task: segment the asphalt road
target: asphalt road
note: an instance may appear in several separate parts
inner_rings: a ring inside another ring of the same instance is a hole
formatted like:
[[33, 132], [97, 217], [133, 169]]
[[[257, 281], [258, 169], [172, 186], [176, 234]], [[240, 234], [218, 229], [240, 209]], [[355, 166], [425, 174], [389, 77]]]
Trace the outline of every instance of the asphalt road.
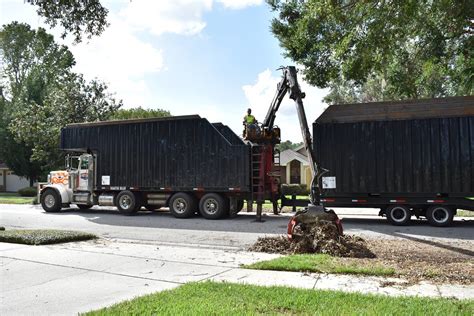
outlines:
[[[254, 214], [248, 213], [241, 213], [236, 218], [211, 221], [198, 216], [188, 219], [176, 219], [167, 211], [151, 212], [141, 212], [137, 215], [129, 217], [120, 215], [115, 208], [101, 208], [95, 207], [89, 210], [80, 210], [76, 208], [66, 209], [59, 213], [45, 213], [40, 206], [24, 205], [12, 205], [0, 204], [0, 226], [15, 228], [46, 228], [78, 230], [91, 232], [109, 238], [177, 244], [246, 248], [260, 236], [271, 234], [286, 234], [286, 227], [290, 214], [264, 216], [264, 223], [256, 222]], [[474, 239], [474, 218], [456, 218], [453, 226], [446, 228], [431, 227], [425, 220], [413, 220], [411, 226], [399, 227], [388, 224], [385, 219], [377, 216], [377, 211], [372, 209], [335, 209], [343, 221], [344, 229], [346, 233], [359, 235], [368, 238], [404, 238], [412, 240], [437, 240], [463, 242], [471, 243]]]

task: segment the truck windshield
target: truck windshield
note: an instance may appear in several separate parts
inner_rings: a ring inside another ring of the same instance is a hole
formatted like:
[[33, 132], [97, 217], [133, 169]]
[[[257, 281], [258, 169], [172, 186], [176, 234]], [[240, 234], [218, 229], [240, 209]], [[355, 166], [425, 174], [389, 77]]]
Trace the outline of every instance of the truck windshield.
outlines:
[[85, 170], [83, 169], [88, 169], [89, 162], [87, 158], [82, 158], [80, 161], [80, 169]]
[[79, 163], [79, 157], [77, 156], [73, 156], [67, 155], [65, 159], [66, 160], [65, 163], [66, 169], [71, 170], [75, 170]]

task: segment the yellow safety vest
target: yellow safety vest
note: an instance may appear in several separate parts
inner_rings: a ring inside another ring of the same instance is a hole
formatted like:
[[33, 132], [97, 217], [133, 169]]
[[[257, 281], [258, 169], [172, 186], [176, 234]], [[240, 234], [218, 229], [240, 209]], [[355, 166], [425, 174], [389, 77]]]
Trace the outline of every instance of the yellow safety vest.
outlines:
[[254, 116], [250, 114], [251, 115], [246, 115], [244, 118], [244, 119], [247, 124], [251, 124], [255, 123], [255, 118]]

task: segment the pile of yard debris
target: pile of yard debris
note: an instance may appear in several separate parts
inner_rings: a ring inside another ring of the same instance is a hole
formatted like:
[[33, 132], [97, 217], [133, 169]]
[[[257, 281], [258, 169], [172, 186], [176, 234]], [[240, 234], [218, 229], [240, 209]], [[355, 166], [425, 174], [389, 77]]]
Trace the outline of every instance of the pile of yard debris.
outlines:
[[337, 226], [333, 222], [325, 221], [317, 221], [310, 224], [299, 226], [295, 228], [295, 233], [292, 240], [285, 236], [267, 237], [260, 237], [254, 245], [250, 247], [250, 251], [264, 252], [269, 253], [291, 254], [302, 253], [319, 253], [328, 254], [333, 256], [359, 258], [374, 258], [375, 254], [368, 248], [365, 240], [359, 237], [348, 235], [341, 235]]

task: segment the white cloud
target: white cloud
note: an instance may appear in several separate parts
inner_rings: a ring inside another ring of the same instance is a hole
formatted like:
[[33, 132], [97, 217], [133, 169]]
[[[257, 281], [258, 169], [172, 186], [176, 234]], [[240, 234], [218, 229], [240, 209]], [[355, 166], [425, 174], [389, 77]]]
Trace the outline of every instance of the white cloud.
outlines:
[[[277, 90], [277, 85], [281, 78], [280, 73], [273, 73], [268, 69], [258, 74], [256, 83], [249, 85], [244, 85], [242, 88], [249, 104], [259, 121], [263, 121], [272, 100]], [[290, 140], [294, 142], [298, 142], [302, 140], [298, 117], [296, 111], [296, 107], [294, 103], [287, 94], [282, 102], [279, 110], [276, 115], [275, 124], [281, 128], [282, 140]], [[326, 106], [322, 101], [323, 97], [328, 93], [328, 89], [321, 89], [311, 86], [299, 77], [299, 81], [302, 91], [306, 93], [306, 97], [303, 101], [308, 122], [311, 132], [312, 130], [312, 124], [317, 117], [323, 112]]]
[[58, 42], [66, 44], [73, 53], [76, 60], [75, 70], [84, 74], [87, 79], [97, 78], [106, 82], [111, 90], [116, 92], [116, 98], [123, 99], [126, 106], [150, 106], [154, 103], [152, 90], [145, 80], [145, 76], [165, 70], [164, 50], [149, 43], [139, 37], [147, 33], [156, 36], [168, 33], [183, 35], [195, 35], [201, 32], [206, 24], [203, 18], [203, 13], [212, 9], [212, 0], [189, 0], [145, 1], [141, 0], [114, 2], [104, 2], [105, 6], [110, 9], [108, 19], [110, 26], [98, 37], [86, 39], [80, 44], [73, 45], [71, 38], [60, 40], [61, 28], [50, 29], [36, 13], [36, 7], [21, 1], [5, 0], [0, 0], [0, 24], [6, 24], [16, 20], [30, 24], [34, 28], [43, 27], [53, 34]]
[[226, 8], [233, 9], [241, 9], [252, 6], [257, 6], [262, 4], [264, 0], [216, 0], [220, 3]]
[[[0, 25], [16, 21], [28, 23], [34, 28], [43, 27], [53, 34], [58, 42], [66, 44], [73, 53], [77, 63], [74, 70], [83, 73], [87, 79], [97, 78], [106, 82], [119, 99], [123, 99], [126, 106], [152, 106], [156, 104], [156, 99], [151, 82], [146, 77], [166, 70], [166, 50], [159, 46], [159, 41], [149, 41], [149, 35], [156, 37], [165, 34], [175, 34], [185, 36], [194, 36], [201, 33], [207, 26], [203, 15], [213, 9], [213, 5], [217, 1], [226, 9], [239, 9], [250, 6], [262, 4], [263, 0], [165, 0], [156, 1], [134, 0], [104, 0], [103, 3], [109, 10], [108, 20], [110, 25], [101, 36], [90, 39], [86, 39], [80, 44], [72, 45], [72, 38], [60, 39], [61, 28], [50, 29], [36, 13], [36, 7], [22, 1], [12, 0], [0, 0]], [[204, 106], [201, 112], [217, 122], [218, 107]], [[269, 104], [269, 99], [265, 104]]]
[[146, 95], [151, 95], [150, 89], [143, 79], [148, 74], [157, 73], [163, 69], [163, 52], [150, 44], [139, 39], [131, 30], [125, 22], [113, 14], [109, 14], [109, 19], [110, 25], [100, 37], [93, 37], [90, 41], [75, 45], [70, 45], [70, 49], [76, 57], [77, 64], [75, 69], [79, 72], [84, 74], [88, 79], [97, 78], [104, 81], [109, 84], [110, 90], [117, 92], [117, 97], [123, 99], [126, 106], [136, 106], [149, 104], [152, 100], [147, 100]]
[[212, 10], [212, 0], [185, 0], [163, 1], [155, 1], [135, 0], [130, 2], [119, 12], [119, 16], [124, 19], [125, 23], [136, 30], [149, 32], [155, 35], [160, 35], [165, 33], [169, 33], [185, 35], [194, 35], [200, 33], [206, 25], [203, 16], [204, 12]]

